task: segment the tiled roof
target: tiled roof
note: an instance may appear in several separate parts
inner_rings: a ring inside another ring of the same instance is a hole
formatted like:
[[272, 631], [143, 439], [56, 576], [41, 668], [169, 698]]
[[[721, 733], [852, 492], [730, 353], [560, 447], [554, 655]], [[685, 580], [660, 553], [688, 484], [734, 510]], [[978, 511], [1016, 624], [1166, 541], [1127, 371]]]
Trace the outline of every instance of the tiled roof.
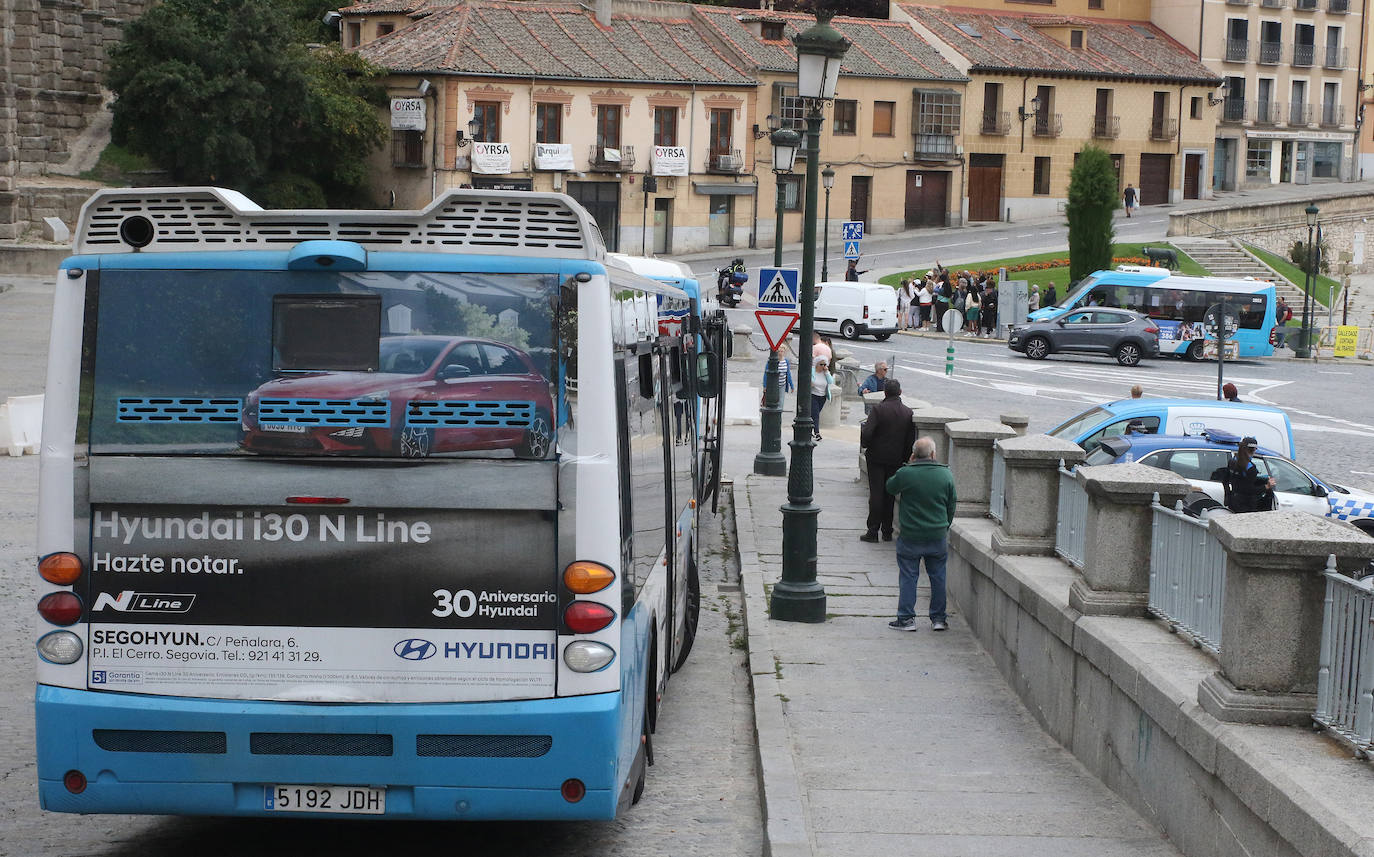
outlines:
[[339, 8], [340, 13], [352, 15], [383, 14], [417, 14], [431, 10], [425, 7], [441, 7], [451, 5], [458, 0], [370, 0]]
[[[835, 17], [830, 24], [853, 43], [843, 59], [841, 74], [845, 75], [920, 80], [965, 81], [966, 77], [927, 44], [904, 22], [845, 17]], [[816, 23], [814, 17], [801, 14], [770, 12], [763, 16], [768, 20], [784, 22], [784, 40], [765, 40], [756, 35], [739, 19], [744, 18], [759, 20], [762, 13], [734, 8], [698, 5], [694, 7], [699, 18], [709, 24], [730, 47], [754, 62], [761, 71], [796, 73], [797, 61], [791, 38]]]
[[580, 4], [511, 2], [500, 0], [464, 0], [449, 8], [432, 10], [416, 22], [358, 48], [358, 54], [395, 72], [451, 72], [477, 75], [663, 83], [709, 83], [715, 85], [754, 85], [758, 82], [731, 57], [714, 47], [689, 19], [614, 14], [611, 28], [601, 28], [592, 12]]
[[[1150, 23], [1084, 18], [1060, 15], [1034, 15], [903, 4], [899, 7], [913, 19], [972, 62], [971, 71], [1056, 74], [1061, 75], [1215, 84], [1221, 79], [1201, 63], [1187, 49]], [[1084, 31], [1084, 48], [1073, 50], [1044, 31], [1044, 27], [1070, 27]], [[1016, 34], [1018, 41], [1000, 30]]]

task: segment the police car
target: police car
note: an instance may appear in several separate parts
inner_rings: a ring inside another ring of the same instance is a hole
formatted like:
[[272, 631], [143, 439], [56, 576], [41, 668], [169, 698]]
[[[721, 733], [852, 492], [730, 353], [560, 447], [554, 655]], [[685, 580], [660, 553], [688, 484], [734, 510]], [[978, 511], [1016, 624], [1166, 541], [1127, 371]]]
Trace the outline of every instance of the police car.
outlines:
[[[1224, 493], [1221, 483], [1211, 478], [1217, 470], [1226, 466], [1229, 455], [1234, 454], [1241, 437], [1220, 431], [1208, 430], [1201, 434], [1176, 436], [1147, 434], [1127, 434], [1104, 438], [1085, 460], [1088, 465], [1135, 462], [1169, 470], [1188, 479], [1190, 483], [1218, 502], [1222, 502]], [[1271, 449], [1259, 446], [1253, 459], [1259, 472], [1275, 479], [1275, 496], [1278, 509], [1293, 509], [1352, 523], [1370, 535], [1374, 535], [1374, 494], [1348, 488], [1317, 477], [1296, 463]]]

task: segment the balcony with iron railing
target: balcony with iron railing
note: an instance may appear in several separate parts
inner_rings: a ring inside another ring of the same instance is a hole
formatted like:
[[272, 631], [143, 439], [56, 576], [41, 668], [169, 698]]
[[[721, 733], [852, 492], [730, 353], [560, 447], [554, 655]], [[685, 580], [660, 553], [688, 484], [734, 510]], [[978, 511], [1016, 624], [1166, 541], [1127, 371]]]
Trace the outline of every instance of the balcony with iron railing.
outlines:
[[933, 160], [946, 160], [956, 157], [958, 152], [957, 135], [958, 131], [957, 127], [952, 128], [947, 125], [932, 125], [927, 128], [925, 133], [918, 133], [914, 135], [914, 151], [917, 158]]
[[617, 147], [599, 146], [594, 144], [590, 147], [589, 160], [589, 166], [591, 170], [601, 172], [613, 172], [628, 171], [632, 169], [635, 163], [634, 151], [632, 146], [624, 145]]
[[1120, 136], [1120, 116], [1098, 114], [1093, 116], [1093, 126], [1092, 137], [1100, 139], [1114, 139]]
[[980, 134], [987, 136], [1004, 136], [1010, 133], [1010, 115], [1009, 111], [990, 110], [982, 112], [981, 117]]
[[1282, 107], [1279, 103], [1272, 101], [1257, 101], [1249, 105], [1249, 118], [1257, 125], [1275, 125], [1280, 124], [1282, 117]]
[[740, 149], [712, 149], [709, 153], [707, 164], [707, 172], [719, 174], [737, 174], [743, 172], [744, 164]]
[[1178, 120], [1174, 118], [1156, 116], [1152, 118], [1150, 126], [1150, 140], [1155, 141], [1170, 141], [1176, 138], [1178, 134]]
[[1323, 102], [1319, 123], [1322, 127], [1329, 128], [1336, 128], [1345, 124], [1344, 119], [1345, 119], [1344, 106], [1339, 104], [1328, 102]]
[[1245, 121], [1247, 117], [1247, 104], [1243, 99], [1227, 97], [1223, 99], [1222, 108], [1221, 121], [1225, 123], [1239, 123]]
[[1259, 44], [1257, 60], [1261, 64], [1278, 64], [1282, 61], [1283, 45], [1282, 41], [1261, 41]]
[[1315, 46], [1311, 44], [1295, 44], [1293, 48], [1292, 65], [1299, 66], [1309, 67], [1314, 64]]
[[1288, 116], [1288, 125], [1293, 126], [1306, 126], [1311, 124], [1313, 119], [1313, 105], [1298, 102], [1290, 105]]
[[1250, 57], [1250, 42], [1246, 39], [1240, 39], [1226, 38], [1225, 42], [1223, 56], [1225, 61], [1232, 62], [1247, 62]]
[[1347, 14], [1349, 11], [1349, 0], [1328, 0], [1327, 12], [1333, 14]]
[[1339, 46], [1327, 46], [1324, 53], [1324, 67], [1328, 69], [1342, 69], [1346, 68], [1348, 59], [1348, 53], [1347, 48]]
[[1288, 0], [1260, 0], [1260, 5], [1264, 8], [1277, 9], [1286, 8], [1288, 4]]
[[1037, 113], [1033, 117], [1033, 135], [1040, 137], [1059, 137], [1062, 132], [1062, 114]]
[[1294, 8], [1301, 11], [1315, 11], [1318, 7], [1318, 0], [1295, 0], [1294, 4]]

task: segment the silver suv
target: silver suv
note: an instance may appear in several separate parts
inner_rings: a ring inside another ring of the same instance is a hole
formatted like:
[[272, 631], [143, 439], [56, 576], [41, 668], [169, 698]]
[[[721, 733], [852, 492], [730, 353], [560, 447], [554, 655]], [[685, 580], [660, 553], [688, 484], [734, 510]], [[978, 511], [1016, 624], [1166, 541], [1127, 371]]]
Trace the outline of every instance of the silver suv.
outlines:
[[1008, 347], [1033, 359], [1042, 359], [1052, 353], [1065, 352], [1083, 352], [1114, 356], [1122, 366], [1136, 366], [1143, 357], [1154, 357], [1159, 355], [1159, 328], [1151, 319], [1138, 313], [1116, 308], [1084, 307], [1067, 311], [1051, 318], [1014, 327], [1009, 335]]

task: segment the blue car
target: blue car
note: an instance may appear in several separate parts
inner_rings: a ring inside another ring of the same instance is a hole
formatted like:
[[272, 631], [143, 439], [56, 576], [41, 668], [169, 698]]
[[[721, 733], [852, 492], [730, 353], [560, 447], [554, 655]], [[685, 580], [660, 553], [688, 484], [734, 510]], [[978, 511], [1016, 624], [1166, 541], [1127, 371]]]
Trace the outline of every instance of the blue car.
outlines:
[[[1239, 436], [1217, 430], [1208, 430], [1201, 434], [1176, 436], [1132, 433], [1104, 438], [1084, 460], [1089, 465], [1135, 462], [1168, 470], [1186, 478], [1195, 487], [1219, 503], [1223, 500], [1224, 491], [1221, 483], [1212, 478], [1216, 471], [1223, 468], [1241, 440]], [[1254, 461], [1260, 473], [1275, 478], [1274, 492], [1277, 508], [1304, 511], [1324, 517], [1348, 521], [1368, 534], [1374, 535], [1374, 494], [1345, 487], [1318, 477], [1273, 449], [1261, 446], [1256, 449]]]
[[1254, 436], [1258, 443], [1290, 457], [1295, 454], [1291, 425], [1286, 414], [1281, 409], [1257, 404], [1225, 402], [1208, 399], [1175, 399], [1146, 397], [1104, 403], [1079, 413], [1048, 432], [1052, 436], [1077, 443], [1087, 452], [1092, 452], [1104, 438], [1124, 434], [1129, 426], [1135, 426], [1137, 433], [1149, 432], [1167, 435], [1199, 435], [1205, 429], [1222, 430], [1238, 436]]

